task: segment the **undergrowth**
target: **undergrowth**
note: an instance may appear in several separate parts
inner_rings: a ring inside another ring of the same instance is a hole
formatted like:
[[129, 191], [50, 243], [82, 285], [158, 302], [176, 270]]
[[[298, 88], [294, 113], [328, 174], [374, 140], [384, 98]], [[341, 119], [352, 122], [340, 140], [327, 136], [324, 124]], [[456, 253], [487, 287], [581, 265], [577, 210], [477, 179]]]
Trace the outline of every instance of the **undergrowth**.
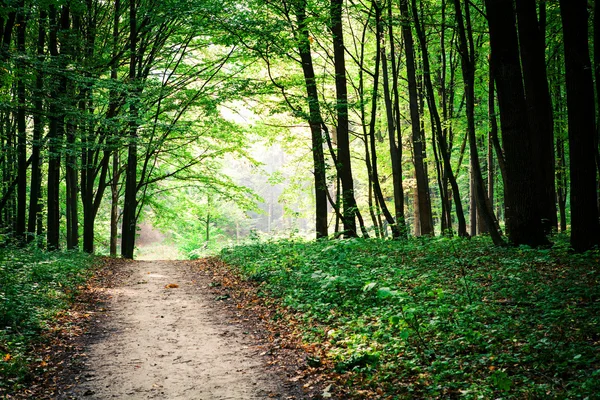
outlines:
[[597, 251], [579, 255], [568, 253], [568, 246], [559, 239], [553, 249], [497, 248], [487, 238], [461, 239], [436, 238], [401, 241], [364, 240], [360, 239], [316, 242], [284, 241], [257, 243], [224, 250], [220, 256], [248, 279], [261, 282], [261, 295], [276, 299], [293, 312], [306, 342], [324, 346], [346, 388], [355, 387], [354, 396], [361, 398], [595, 398], [600, 391], [600, 256]]
[[40, 362], [32, 351], [33, 347], [42, 340], [43, 333], [49, 329], [55, 317], [69, 306], [80, 285], [84, 283], [90, 272], [93, 264], [91, 256], [75, 252], [42, 252], [32, 246], [26, 249], [0, 248], [0, 393], [14, 391], [26, 384], [31, 377], [33, 365]]

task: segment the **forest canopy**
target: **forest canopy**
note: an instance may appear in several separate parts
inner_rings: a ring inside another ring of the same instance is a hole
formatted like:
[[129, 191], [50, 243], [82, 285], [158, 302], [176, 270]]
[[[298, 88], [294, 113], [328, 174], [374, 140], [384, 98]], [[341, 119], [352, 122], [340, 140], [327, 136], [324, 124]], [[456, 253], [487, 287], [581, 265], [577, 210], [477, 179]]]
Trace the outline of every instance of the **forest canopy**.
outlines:
[[299, 233], [317, 238], [342, 237], [470, 236], [488, 234], [496, 245], [548, 246], [556, 231], [569, 231], [572, 249], [582, 252], [600, 244], [599, 199], [600, 58], [597, 1], [515, 0], [334, 0], [106, 1], [2, 0], [0, 17], [0, 232], [3, 243], [36, 244], [50, 250], [63, 248], [105, 252], [133, 259], [138, 225], [145, 218], [163, 230], [175, 232], [186, 252], [218, 240], [236, 239], [257, 230]]

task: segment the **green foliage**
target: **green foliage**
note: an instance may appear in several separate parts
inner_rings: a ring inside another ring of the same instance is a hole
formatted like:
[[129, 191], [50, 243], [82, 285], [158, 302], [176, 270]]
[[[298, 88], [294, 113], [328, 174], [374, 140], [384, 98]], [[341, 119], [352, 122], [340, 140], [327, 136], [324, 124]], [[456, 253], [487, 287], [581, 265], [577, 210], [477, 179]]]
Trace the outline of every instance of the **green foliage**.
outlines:
[[545, 398], [549, 396], [564, 398], [593, 398], [600, 389], [600, 365], [598, 342], [600, 335], [600, 276], [598, 251], [571, 256], [561, 238], [554, 250], [534, 250], [527, 248], [494, 248], [487, 237], [468, 240], [441, 238], [437, 239], [415, 239], [403, 242], [371, 240], [322, 241], [318, 242], [284, 241], [251, 244], [222, 251], [222, 258], [248, 278], [263, 282], [262, 295], [275, 298], [295, 312], [306, 341], [323, 344], [339, 372], [349, 371], [348, 380], [367, 389], [380, 388], [395, 398], [443, 398], [458, 396], [469, 398]]
[[44, 253], [32, 246], [28, 249], [0, 248], [0, 393], [5, 389], [14, 388], [28, 380], [29, 365], [37, 361], [35, 356], [30, 353], [32, 345], [40, 341], [40, 335], [57, 314], [68, 307], [79, 286], [84, 283], [90, 272], [92, 265], [91, 257], [82, 253], [70, 252]]

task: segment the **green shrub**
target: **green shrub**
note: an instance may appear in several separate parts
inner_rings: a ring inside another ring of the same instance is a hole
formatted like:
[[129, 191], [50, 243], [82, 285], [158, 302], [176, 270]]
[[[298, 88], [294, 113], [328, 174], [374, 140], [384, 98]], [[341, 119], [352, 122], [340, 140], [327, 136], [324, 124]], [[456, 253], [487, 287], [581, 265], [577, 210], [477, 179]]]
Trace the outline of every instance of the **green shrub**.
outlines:
[[554, 250], [534, 250], [527, 248], [495, 248], [487, 237], [469, 240], [443, 238], [427, 239], [419, 238], [405, 241], [364, 240], [360, 239], [315, 242], [285, 241], [257, 243], [224, 250], [220, 256], [248, 279], [264, 282], [261, 286], [262, 295], [279, 299], [281, 303], [295, 311], [306, 341], [327, 344], [328, 354], [340, 372], [350, 371], [354, 383], [361, 382], [365, 389], [383, 388], [388, 394], [396, 397], [537, 398], [556, 397], [567, 398], [593, 398], [600, 389], [600, 264], [598, 251], [572, 256], [560, 242]]
[[15, 389], [28, 380], [29, 365], [36, 359], [30, 354], [31, 346], [40, 340], [40, 335], [57, 314], [68, 307], [79, 286], [84, 283], [89, 275], [92, 265], [92, 258], [85, 254], [74, 252], [60, 252], [44, 253], [32, 246], [26, 249], [4, 248], [0, 249], [0, 393], [4, 390]]

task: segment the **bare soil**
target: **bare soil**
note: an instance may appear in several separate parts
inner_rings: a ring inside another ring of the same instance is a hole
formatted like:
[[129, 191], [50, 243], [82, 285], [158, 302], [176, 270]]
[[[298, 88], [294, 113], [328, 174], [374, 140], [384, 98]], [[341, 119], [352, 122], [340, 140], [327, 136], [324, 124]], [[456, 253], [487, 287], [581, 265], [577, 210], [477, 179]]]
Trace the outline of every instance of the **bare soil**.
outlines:
[[72, 382], [63, 385], [59, 398], [66, 399], [204, 399], [208, 400], [301, 399], [313, 397], [289, 376], [295, 373], [267, 366], [273, 364], [262, 340], [264, 333], [250, 330], [247, 324], [236, 323], [223, 305], [228, 300], [227, 296], [215, 296], [210, 274], [200, 272], [191, 262], [177, 261], [150, 261], [122, 263], [120, 282], [106, 292], [108, 301], [103, 307], [104, 315], [94, 317], [93, 330], [86, 340], [84, 364], [78, 373], [67, 378]]

